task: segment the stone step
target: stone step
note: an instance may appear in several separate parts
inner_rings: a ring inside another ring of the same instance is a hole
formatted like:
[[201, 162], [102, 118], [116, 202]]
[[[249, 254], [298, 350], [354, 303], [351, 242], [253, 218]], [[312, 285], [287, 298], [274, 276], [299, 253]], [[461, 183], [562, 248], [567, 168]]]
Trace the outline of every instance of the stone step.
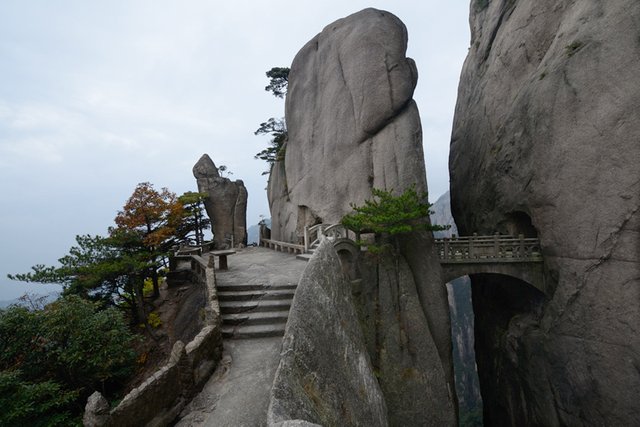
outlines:
[[217, 286], [218, 293], [223, 292], [250, 291], [280, 290], [295, 290], [297, 286], [297, 283], [292, 283], [290, 284], [277, 284], [273, 285], [255, 284], [257, 285], [251, 284], [223, 285]]
[[287, 323], [276, 323], [278, 324], [255, 325], [246, 326], [242, 325], [223, 325], [222, 330], [223, 338], [239, 339], [256, 338], [283, 336], [286, 324]]
[[288, 311], [282, 310], [283, 311], [260, 312], [250, 312], [226, 314], [222, 315], [222, 319], [223, 325], [245, 325], [263, 324], [286, 323], [288, 316]]
[[292, 299], [296, 290], [292, 289], [264, 289], [262, 290], [244, 290], [240, 291], [236, 290], [232, 291], [218, 291], [218, 297], [219, 301], [237, 301], [260, 300], [287, 299], [287, 298]]
[[292, 299], [278, 299], [276, 300], [260, 300], [256, 301], [252, 300], [246, 301], [220, 301], [220, 309], [222, 314], [241, 313], [252, 311], [260, 312], [273, 311], [288, 311], [291, 305]]
[[313, 254], [311, 253], [305, 253], [303, 254], [299, 254], [295, 257], [298, 259], [305, 261], [309, 261], [311, 258]]

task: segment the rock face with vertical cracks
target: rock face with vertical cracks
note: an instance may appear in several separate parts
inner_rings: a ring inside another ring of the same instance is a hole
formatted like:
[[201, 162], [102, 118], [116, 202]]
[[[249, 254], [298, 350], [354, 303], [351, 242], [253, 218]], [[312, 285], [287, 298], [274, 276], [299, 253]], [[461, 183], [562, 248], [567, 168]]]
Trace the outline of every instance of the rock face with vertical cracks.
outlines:
[[232, 181], [226, 177], [221, 177], [217, 168], [209, 156], [205, 153], [193, 167], [193, 174], [197, 181], [198, 191], [209, 194], [205, 201], [205, 208], [211, 221], [216, 248], [229, 248], [232, 241], [235, 247], [239, 244], [246, 244], [247, 234], [246, 219], [247, 199], [248, 195], [245, 186], [241, 180]]
[[401, 190], [412, 182], [425, 191], [421, 127], [418, 111], [412, 96], [417, 80], [417, 71], [413, 60], [406, 57], [407, 31], [401, 21], [390, 13], [372, 9], [367, 9], [330, 24], [299, 51], [291, 66], [286, 104], [286, 118], [288, 129], [285, 160], [275, 164], [269, 180], [269, 198], [272, 214], [272, 239], [291, 241], [302, 235], [304, 226], [320, 222], [337, 222], [350, 208], [350, 203], [360, 204], [371, 195], [371, 187]]
[[473, 277], [473, 300], [476, 317], [476, 347], [486, 423], [497, 425], [640, 425], [640, 293], [640, 36], [640, 4], [636, 0], [567, 2], [558, 0], [496, 0], [472, 2], [470, 23], [473, 37], [461, 78], [449, 159], [453, 214], [461, 233], [502, 231], [521, 232], [540, 237], [547, 271], [546, 296], [516, 281], [497, 276]]
[[[407, 31], [401, 21], [390, 13], [373, 9], [366, 9], [331, 24], [304, 46], [296, 56], [291, 67], [286, 105], [288, 136], [284, 161], [277, 162], [272, 169], [269, 184], [269, 198], [272, 217], [272, 239], [297, 242], [303, 234], [304, 226], [319, 223], [335, 223], [352, 210], [350, 203], [361, 204], [372, 197], [372, 188], [380, 188], [400, 193], [414, 184], [419, 192], [427, 190], [419, 113], [412, 96], [418, 78], [414, 61], [406, 57]], [[449, 316], [446, 291], [431, 234], [417, 233], [400, 241], [398, 257], [363, 267], [361, 297], [355, 299], [368, 350], [383, 393], [390, 425], [454, 425], [456, 420]]]
[[305, 270], [296, 291], [283, 341], [282, 357], [275, 376], [268, 415], [269, 426], [290, 420], [302, 420], [325, 426], [347, 425], [352, 426], [381, 427], [388, 425], [385, 402], [374, 372], [353, 305], [349, 280], [342, 270], [338, 255], [329, 241], [325, 240], [316, 251]]

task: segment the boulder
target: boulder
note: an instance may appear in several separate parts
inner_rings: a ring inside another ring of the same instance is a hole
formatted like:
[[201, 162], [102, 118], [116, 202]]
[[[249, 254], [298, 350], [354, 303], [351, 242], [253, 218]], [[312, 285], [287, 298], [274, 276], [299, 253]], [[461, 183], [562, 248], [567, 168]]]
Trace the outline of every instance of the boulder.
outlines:
[[[329, 241], [325, 240], [313, 255], [300, 280], [291, 308], [283, 342], [282, 354], [272, 388], [268, 416], [269, 425], [312, 425], [387, 426], [387, 421], [385, 401], [375, 376], [358, 321], [351, 296], [351, 285], [342, 270], [337, 253]], [[297, 424], [287, 420], [304, 420], [304, 424]]]
[[421, 126], [418, 111], [412, 96], [417, 80], [417, 71], [413, 60], [406, 57], [407, 31], [401, 21], [390, 13], [373, 9], [366, 9], [331, 24], [304, 46], [296, 56], [291, 67], [286, 105], [288, 137], [284, 162], [275, 163], [269, 182], [269, 197], [272, 215], [272, 238], [290, 241], [302, 236], [304, 226], [320, 222], [338, 222], [343, 215], [351, 210], [350, 203], [361, 204], [371, 196], [371, 187], [402, 190], [414, 183], [419, 190], [426, 191], [426, 185]]
[[87, 427], [102, 427], [109, 421], [110, 413], [110, 407], [109, 403], [103, 395], [100, 392], [96, 391], [89, 396], [83, 416], [83, 425]]
[[546, 272], [545, 295], [519, 281], [497, 276], [473, 277], [473, 302], [476, 319], [476, 347], [486, 423], [494, 425], [640, 425], [640, 230], [640, 81], [640, 4], [636, 0], [567, 2], [558, 0], [497, 0], [471, 2], [471, 46], [461, 76], [449, 158], [453, 215], [461, 233], [519, 232], [540, 237]]
[[[372, 188], [379, 188], [400, 193], [412, 186], [422, 193], [427, 191], [420, 118], [412, 96], [418, 78], [414, 61], [406, 57], [407, 31], [403, 23], [391, 13], [374, 9], [366, 9], [328, 25], [302, 48], [293, 61], [289, 77], [286, 111], [288, 131], [284, 160], [276, 162], [271, 171], [268, 190], [272, 219], [271, 239], [295, 242], [302, 238], [305, 226], [321, 223], [335, 223], [352, 210], [351, 204], [360, 205], [372, 197]], [[388, 410], [388, 420], [393, 425], [419, 425], [427, 420], [434, 425], [454, 425], [456, 420], [449, 316], [446, 291], [431, 233], [416, 233], [401, 240], [400, 253], [384, 262], [386, 274], [377, 274], [378, 266], [374, 263], [362, 265], [362, 295], [371, 295], [373, 299], [358, 297], [355, 302], [369, 355], [373, 361]], [[385, 335], [384, 346], [375, 346], [378, 334]], [[399, 293], [404, 296], [400, 303], [393, 298]], [[310, 321], [321, 321], [322, 311]], [[344, 357], [356, 357], [346, 352]]]
[[[426, 284], [431, 273], [439, 267], [437, 258], [434, 265], [426, 256], [428, 241], [421, 236], [402, 239], [401, 254], [375, 257], [365, 253], [359, 263], [362, 279], [353, 295], [371, 358], [388, 408], [389, 424], [393, 426], [423, 425], [434, 426], [456, 425], [455, 386], [449, 372], [449, 367], [444, 364], [433, 336], [430, 320], [448, 316], [448, 305], [433, 304], [442, 296], [428, 291], [431, 287]], [[440, 287], [446, 299], [446, 289], [443, 282]], [[423, 263], [420, 268], [420, 258]], [[453, 363], [446, 359], [446, 363]]]
[[204, 154], [193, 167], [193, 173], [196, 178], [199, 192], [209, 194], [205, 201], [205, 208], [211, 221], [216, 248], [222, 249], [247, 243], [247, 229], [246, 220], [247, 198], [248, 197], [246, 188], [241, 180], [232, 181], [228, 178], [220, 176], [218, 169], [208, 155]]

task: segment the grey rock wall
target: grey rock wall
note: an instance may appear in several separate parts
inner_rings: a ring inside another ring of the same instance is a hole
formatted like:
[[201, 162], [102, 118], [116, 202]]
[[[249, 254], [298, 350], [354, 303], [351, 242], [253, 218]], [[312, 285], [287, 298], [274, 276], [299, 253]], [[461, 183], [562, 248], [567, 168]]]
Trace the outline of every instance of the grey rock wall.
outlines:
[[407, 31], [401, 21], [390, 13], [372, 9], [367, 9], [330, 24], [299, 51], [291, 66], [286, 104], [286, 118], [288, 129], [285, 160], [274, 165], [269, 182], [269, 197], [273, 221], [272, 239], [292, 241], [302, 236], [304, 225], [320, 222], [338, 222], [343, 215], [351, 210], [350, 203], [362, 204], [371, 194], [371, 187], [402, 190], [414, 183], [419, 190], [426, 191], [426, 184], [420, 118], [412, 96], [417, 80], [417, 71], [413, 60], [406, 57]]
[[211, 221], [216, 248], [221, 249], [230, 247], [232, 241], [234, 246], [247, 243], [247, 233], [246, 214], [248, 194], [246, 188], [241, 180], [232, 181], [228, 178], [221, 177], [216, 166], [208, 155], [204, 154], [193, 168], [193, 174], [197, 181], [198, 191], [209, 194], [205, 201], [205, 209]]
[[359, 325], [351, 295], [351, 284], [342, 270], [338, 256], [331, 243], [325, 240], [311, 259], [300, 280], [291, 308], [283, 342], [282, 357], [274, 379], [268, 415], [269, 425], [310, 425], [293, 423], [289, 420], [300, 420], [326, 426], [342, 425], [375, 427], [388, 425], [385, 401], [375, 376]]
[[[389, 425], [396, 426], [420, 425], [439, 426], [456, 424], [456, 402], [452, 368], [451, 349], [447, 355], [441, 355], [435, 331], [438, 326], [433, 320], [449, 319], [448, 305], [433, 304], [447, 294], [443, 283], [437, 288], [428, 286], [426, 282], [431, 272], [439, 267], [437, 259], [434, 266], [425, 255], [427, 242], [421, 235], [404, 238], [401, 244], [401, 253], [396, 256], [385, 255], [380, 260], [363, 254], [359, 268], [363, 278], [354, 293], [354, 298], [367, 345], [388, 407]], [[446, 338], [450, 340], [450, 330], [446, 329]]]
[[547, 296], [517, 281], [496, 277], [473, 277], [473, 296], [476, 319], [476, 345], [486, 423], [521, 425], [640, 425], [640, 261], [640, 43], [640, 3], [635, 0], [605, 1], [593, 0], [574, 1], [474, 0], [471, 5], [471, 46], [461, 76], [451, 144], [450, 162], [452, 209], [461, 234], [519, 231], [540, 236], [547, 272]]

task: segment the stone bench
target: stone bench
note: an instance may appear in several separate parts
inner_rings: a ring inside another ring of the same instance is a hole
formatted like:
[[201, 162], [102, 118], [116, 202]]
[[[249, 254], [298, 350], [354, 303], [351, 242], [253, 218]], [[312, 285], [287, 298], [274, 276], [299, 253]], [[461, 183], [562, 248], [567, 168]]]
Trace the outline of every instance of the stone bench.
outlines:
[[234, 250], [229, 250], [231, 249], [227, 250], [221, 250], [211, 251], [208, 253], [212, 256], [217, 256], [219, 259], [219, 270], [228, 270], [227, 257], [229, 255], [235, 254], [237, 252]]

